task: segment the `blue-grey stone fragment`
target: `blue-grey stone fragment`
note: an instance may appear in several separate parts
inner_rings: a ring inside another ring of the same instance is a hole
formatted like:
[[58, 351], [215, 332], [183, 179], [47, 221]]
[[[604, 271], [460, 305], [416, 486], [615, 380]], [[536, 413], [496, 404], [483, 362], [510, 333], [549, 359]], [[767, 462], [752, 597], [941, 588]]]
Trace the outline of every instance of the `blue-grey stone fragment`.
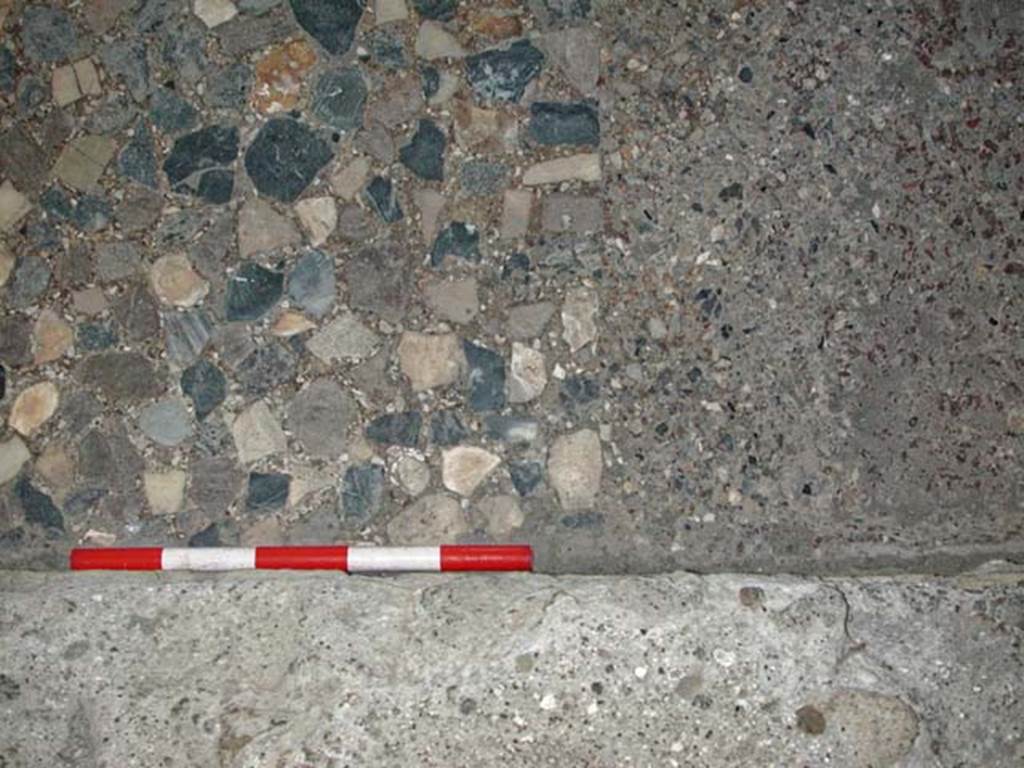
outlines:
[[422, 426], [422, 415], [415, 411], [408, 411], [399, 413], [385, 414], [374, 419], [366, 426], [366, 433], [367, 437], [377, 442], [387, 445], [397, 445], [409, 447], [415, 447], [419, 441], [419, 437]]
[[188, 541], [188, 547], [216, 547], [222, 545], [219, 528], [216, 522], [211, 524], [191, 536]]
[[227, 389], [227, 383], [224, 374], [211, 362], [205, 359], [201, 359], [182, 373], [181, 384], [183, 393], [191, 399], [196, 413], [197, 419], [202, 420], [219, 406], [225, 400]]
[[40, 219], [30, 219], [24, 228], [26, 238], [32, 249], [36, 251], [57, 251], [62, 245], [60, 232], [53, 221]]
[[465, 194], [476, 196], [485, 196], [497, 194], [505, 188], [509, 169], [506, 165], [482, 160], [471, 160], [463, 163], [459, 172], [460, 187]]
[[414, 6], [418, 14], [424, 18], [441, 21], [447, 21], [452, 19], [455, 15], [457, 4], [457, 0], [413, 0]]
[[442, 181], [444, 176], [444, 153], [446, 145], [446, 139], [443, 131], [431, 120], [421, 119], [416, 132], [409, 143], [399, 149], [399, 158], [402, 163], [417, 175], [426, 180]]
[[5, 46], [0, 48], [0, 92], [11, 94], [15, 90], [17, 69], [16, 58], [10, 49]]
[[206, 42], [206, 27], [197, 19], [186, 16], [180, 18], [163, 33], [162, 58], [168, 69], [174, 72], [176, 80], [191, 84], [197, 83], [207, 71]]
[[170, 154], [164, 164], [164, 169], [173, 184], [177, 184], [197, 172], [211, 168], [228, 165], [234, 161], [238, 153], [238, 128], [227, 125], [212, 125], [191, 133], [176, 140]]
[[102, 45], [99, 50], [99, 55], [108, 74], [121, 79], [135, 101], [141, 102], [148, 93], [150, 88], [148, 64], [145, 43], [140, 40], [124, 40]]
[[479, 262], [481, 258], [479, 250], [480, 233], [474, 225], [462, 222], [452, 222], [437, 234], [431, 250], [431, 264], [436, 267], [441, 266], [446, 256], [454, 256], [470, 262]]
[[509, 474], [514, 487], [520, 496], [530, 495], [540, 483], [543, 477], [543, 468], [540, 462], [530, 461], [510, 461], [508, 465]]
[[195, 361], [204, 349], [212, 334], [212, 325], [203, 310], [192, 309], [179, 312], [165, 312], [162, 316], [166, 347], [170, 359], [180, 365], [188, 365]]
[[193, 434], [194, 427], [190, 416], [182, 401], [176, 398], [168, 398], [156, 402], [144, 407], [140, 412], [138, 422], [140, 429], [153, 441], [164, 446], [176, 446]]
[[545, 58], [541, 51], [525, 40], [518, 40], [506, 49], [492, 49], [466, 58], [466, 75], [476, 100], [484, 103], [499, 102], [519, 102], [528, 84], [539, 75]]
[[115, 91], [107, 96], [85, 119], [83, 123], [83, 129], [89, 133], [114, 134], [121, 132], [136, 119], [138, 109], [129, 99], [127, 95]]
[[198, 119], [198, 112], [192, 105], [172, 90], [165, 88], [157, 88], [150, 96], [150, 117], [156, 127], [166, 134], [172, 135], [191, 130], [195, 125]]
[[7, 288], [6, 300], [11, 307], [18, 308], [24, 308], [30, 305], [45, 292], [50, 282], [51, 276], [51, 269], [45, 260], [37, 256], [30, 255], [21, 257], [17, 260], [11, 280]]
[[208, 106], [215, 108], [233, 110], [241, 110], [246, 106], [253, 79], [253, 72], [251, 67], [243, 61], [229, 66], [208, 76], [204, 99]]
[[261, 16], [268, 12], [280, 4], [283, 0], [241, 0], [236, 4], [241, 13], [256, 16]]
[[453, 410], [443, 410], [433, 414], [431, 421], [431, 440], [435, 445], [448, 446], [459, 444], [469, 433], [458, 413]]
[[505, 362], [501, 355], [493, 351], [464, 340], [463, 347], [469, 370], [468, 377], [468, 406], [476, 411], [489, 411], [500, 410], [505, 404]]
[[584, 18], [589, 15], [591, 8], [591, 0], [544, 0], [549, 11], [556, 19], [569, 20]]
[[355, 66], [325, 71], [319, 78], [314, 86], [311, 99], [312, 111], [319, 120], [340, 131], [351, 131], [362, 127], [364, 110], [367, 97], [367, 88], [361, 72]]
[[83, 195], [79, 200], [77, 205], [72, 212], [71, 221], [78, 229], [84, 232], [97, 232], [103, 230], [109, 225], [113, 212], [112, 206], [108, 200], [97, 195]]
[[275, 388], [288, 382], [293, 378], [297, 364], [296, 356], [280, 343], [268, 342], [257, 347], [235, 367], [235, 377], [245, 393], [253, 396], [266, 394]]
[[336, 291], [336, 283], [333, 258], [318, 250], [312, 250], [300, 257], [288, 278], [288, 294], [291, 302], [307, 313], [319, 318], [324, 316], [334, 304]]
[[15, 492], [23, 510], [26, 522], [42, 526], [49, 529], [64, 530], [64, 522], [62, 514], [53, 502], [51, 497], [34, 487], [26, 477], [22, 476], [15, 485]]
[[560, 399], [564, 406], [571, 407], [578, 405], [584, 405], [594, 400], [599, 396], [600, 390], [598, 382], [591, 378], [578, 375], [566, 377], [560, 386]]
[[39, 203], [42, 209], [59, 220], [69, 220], [73, 214], [73, 203], [70, 197], [64, 189], [58, 186], [52, 186], [44, 191], [40, 196]]
[[207, 202], [214, 204], [223, 204], [229, 202], [233, 193], [234, 177], [233, 172], [225, 169], [212, 169], [200, 175], [196, 191], [196, 195]]
[[408, 65], [401, 39], [390, 33], [382, 30], [376, 30], [366, 38], [365, 43], [376, 63], [387, 69], [394, 70], [404, 69]]
[[539, 432], [539, 423], [534, 419], [517, 416], [495, 414], [488, 416], [485, 420], [485, 432], [490, 439], [513, 444], [528, 444], [535, 440]]
[[245, 264], [229, 279], [226, 298], [225, 314], [227, 321], [250, 321], [258, 319], [268, 312], [283, 295], [284, 273], [269, 270], [257, 264], [251, 262]]
[[48, 63], [59, 63], [71, 56], [76, 46], [77, 36], [70, 16], [62, 9], [48, 5], [31, 4], [24, 8], [20, 16], [22, 48], [26, 55], [34, 61]]
[[95, 323], [84, 323], [77, 327], [76, 338], [76, 346], [80, 351], [91, 352], [110, 348], [117, 343], [117, 335], [115, 331], [109, 324]]
[[[239, 131], [235, 126], [213, 125], [183, 136], [177, 140], [163, 166], [173, 189], [177, 192], [194, 194], [210, 202], [221, 203], [230, 198], [233, 185], [233, 174], [224, 167], [233, 165], [238, 153]], [[210, 179], [204, 178], [212, 173]]]
[[423, 94], [424, 98], [429, 99], [438, 92], [440, 84], [440, 71], [435, 67], [427, 65], [423, 67], [421, 71], [422, 85]]
[[31, 75], [25, 75], [20, 80], [17, 87], [16, 98], [19, 111], [22, 115], [30, 115], [47, 100], [49, 94], [48, 90], [39, 79]]
[[366, 522], [379, 512], [382, 504], [384, 477], [384, 469], [377, 465], [368, 463], [348, 467], [343, 478], [341, 497], [342, 512], [347, 521], [359, 523]]
[[165, 0], [142, 0], [137, 3], [132, 16], [135, 23], [135, 30], [141, 33], [148, 33], [158, 31], [167, 24], [180, 9], [176, 3]]
[[88, 487], [76, 490], [65, 499], [63, 506], [63, 513], [73, 518], [79, 517], [86, 514], [97, 506], [100, 501], [108, 495], [109, 489], [98, 487]]
[[31, 361], [33, 357], [31, 340], [32, 334], [30, 319], [21, 313], [10, 313], [0, 317], [0, 361], [10, 366], [19, 367]]
[[313, 180], [320, 169], [329, 162], [333, 155], [331, 148], [319, 135], [306, 125], [291, 118], [276, 118], [268, 121], [260, 130], [245, 154], [245, 168], [259, 192], [282, 202], [294, 202]]
[[246, 510], [251, 511], [268, 511], [284, 507], [287, 501], [291, 477], [287, 474], [251, 472], [249, 476], [246, 503]]
[[594, 104], [585, 101], [564, 103], [560, 102], [534, 102], [530, 108], [530, 120], [528, 126], [528, 135], [536, 143], [542, 145], [568, 145], [572, 146], [597, 145], [600, 139], [600, 129], [598, 112]]
[[397, 199], [391, 178], [377, 176], [366, 187], [364, 194], [367, 201], [386, 223], [394, 223], [400, 221], [403, 217], [403, 211]]
[[350, 47], [354, 39], [355, 31], [363, 11], [363, 0], [289, 0], [297, 23], [326, 50], [331, 54], [338, 55], [344, 54]]
[[603, 523], [603, 515], [599, 513], [590, 511], [566, 515], [561, 518], [561, 523], [566, 527], [575, 529], [599, 527]]

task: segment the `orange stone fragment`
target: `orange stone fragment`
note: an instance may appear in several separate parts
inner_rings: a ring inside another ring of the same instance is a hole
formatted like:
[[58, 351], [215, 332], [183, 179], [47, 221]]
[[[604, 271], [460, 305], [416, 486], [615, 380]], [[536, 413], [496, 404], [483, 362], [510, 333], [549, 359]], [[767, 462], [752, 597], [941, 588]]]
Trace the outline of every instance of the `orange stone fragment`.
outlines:
[[478, 34], [497, 40], [520, 36], [522, 32], [522, 26], [518, 17], [511, 15], [499, 15], [485, 13], [473, 15], [470, 24], [472, 30]]
[[251, 99], [254, 109], [267, 114], [288, 111], [297, 105], [305, 77], [317, 61], [316, 53], [310, 44], [301, 39], [283, 43], [270, 49], [255, 66], [255, 82]]

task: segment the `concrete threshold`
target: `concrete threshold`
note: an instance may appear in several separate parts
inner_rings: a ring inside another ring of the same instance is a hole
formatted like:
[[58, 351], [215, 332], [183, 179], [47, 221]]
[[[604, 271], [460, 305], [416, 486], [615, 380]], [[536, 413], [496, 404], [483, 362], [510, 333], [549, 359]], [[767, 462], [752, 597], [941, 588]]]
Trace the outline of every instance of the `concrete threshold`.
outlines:
[[147, 574], [0, 572], [0, 740], [3, 765], [146, 766], [654, 766], [1020, 766], [1024, 758], [1024, 571], [1003, 562], [954, 577], [801, 578], [793, 576], [664, 574], [655, 576], [438, 575], [363, 577], [326, 573]]
[[[810, 577], [856, 577], [909, 574], [951, 576], [971, 571], [993, 561], [1003, 561], [1024, 569], [1024, 547], [1014, 543], [949, 546], [924, 550], [894, 545], [875, 545], [861, 549], [831, 550], [811, 556], [804, 552], [789, 553], [777, 550], [764, 554], [731, 556], [710, 554], [695, 547], [672, 549], [650, 541], [617, 541], [614, 548], [595, 540], [583, 539], [571, 548], [549, 538], [523, 541], [534, 546], [534, 571], [554, 575], [654, 575], [684, 571], [700, 574], [730, 573], [793, 574]], [[10, 548], [0, 551], [0, 571], [66, 571], [71, 547], [65, 542], [49, 542], [45, 547]], [[181, 542], [160, 539], [126, 543], [125, 546], [181, 546]]]

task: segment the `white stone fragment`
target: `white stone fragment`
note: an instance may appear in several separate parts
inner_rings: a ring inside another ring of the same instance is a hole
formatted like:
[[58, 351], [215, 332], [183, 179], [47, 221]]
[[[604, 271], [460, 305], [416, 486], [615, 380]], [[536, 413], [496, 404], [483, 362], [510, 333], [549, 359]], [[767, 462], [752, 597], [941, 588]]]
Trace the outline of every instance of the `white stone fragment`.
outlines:
[[599, 492], [603, 466], [601, 446], [598, 434], [592, 430], [584, 429], [571, 434], [559, 437], [551, 447], [548, 464], [548, 472], [551, 484], [557, 492], [563, 509], [570, 510], [586, 509], [593, 506]]
[[242, 463], [250, 463], [272, 455], [285, 453], [287, 449], [287, 439], [278, 421], [264, 401], [257, 401], [235, 419], [232, 425], [232, 433], [238, 453], [239, 459]]
[[464, 497], [469, 497], [502, 461], [499, 457], [481, 448], [470, 446], [458, 446], [442, 452], [442, 480], [445, 487]]
[[511, 403], [523, 403], [531, 401], [541, 395], [547, 383], [547, 377], [544, 354], [520, 342], [513, 342], [508, 387], [508, 398]]
[[8, 440], [0, 442], [0, 485], [4, 484], [16, 477], [21, 468], [31, 456], [23, 441], [17, 436], [13, 436]]
[[353, 313], [345, 313], [336, 318], [312, 337], [306, 345], [311, 353], [326, 363], [337, 361], [357, 360], [366, 358], [372, 355], [380, 345], [380, 336], [366, 326]]
[[337, 209], [333, 198], [326, 196], [321, 197], [308, 198], [295, 203], [295, 210], [301, 224], [306, 232], [310, 244], [315, 247], [323, 245], [334, 231], [338, 220]]
[[405, 0], [374, 0], [374, 15], [376, 24], [382, 24], [407, 19], [409, 15], [407, 6]]
[[195, 0], [193, 7], [194, 14], [209, 28], [214, 28], [234, 18], [238, 12], [236, 6], [229, 0]]
[[596, 340], [598, 331], [596, 321], [599, 306], [596, 292], [581, 286], [568, 292], [564, 300], [561, 315], [563, 330], [563, 338], [570, 348], [571, 352], [575, 353], [586, 345]]
[[162, 515], [173, 515], [179, 511], [183, 503], [186, 481], [186, 473], [180, 470], [171, 470], [164, 472], [145, 472], [143, 482], [147, 499], [153, 512]]

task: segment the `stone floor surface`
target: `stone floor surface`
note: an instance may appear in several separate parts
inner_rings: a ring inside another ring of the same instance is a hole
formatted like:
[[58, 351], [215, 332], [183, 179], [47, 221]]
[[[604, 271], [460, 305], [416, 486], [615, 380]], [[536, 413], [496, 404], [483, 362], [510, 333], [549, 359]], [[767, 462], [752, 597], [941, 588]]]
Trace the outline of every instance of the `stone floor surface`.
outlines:
[[244, 575], [0, 573], [0, 717], [5, 768], [48, 766], [172, 767], [515, 766], [643, 767], [838, 766], [845, 768], [1012, 768], [1024, 763], [1024, 575], [1004, 565], [952, 578], [811, 578], [721, 575], [597, 576], [408, 576], [391, 579], [330, 575]]
[[742, 570], [832, 573], [907, 569], [954, 572], [992, 558], [1021, 559], [1024, 548], [1022, 347], [1022, 5], [1018, 2], [824, 2], [557, 0], [91, 0], [64, 4], [1, 0], [0, 33], [0, 566], [59, 569], [69, 546], [357, 541], [382, 544], [525, 541], [537, 546], [539, 567], [552, 572]]
[[[732, 766], [1013, 767], [1024, 764], [1024, 588], [1022, 322], [1024, 215], [1024, 5], [1017, 0], [796, 1], [736, 0], [0, 0], [0, 768], [47, 766]], [[339, 575], [62, 574], [70, 546], [343, 543], [531, 542], [544, 575], [352, 578]]]

